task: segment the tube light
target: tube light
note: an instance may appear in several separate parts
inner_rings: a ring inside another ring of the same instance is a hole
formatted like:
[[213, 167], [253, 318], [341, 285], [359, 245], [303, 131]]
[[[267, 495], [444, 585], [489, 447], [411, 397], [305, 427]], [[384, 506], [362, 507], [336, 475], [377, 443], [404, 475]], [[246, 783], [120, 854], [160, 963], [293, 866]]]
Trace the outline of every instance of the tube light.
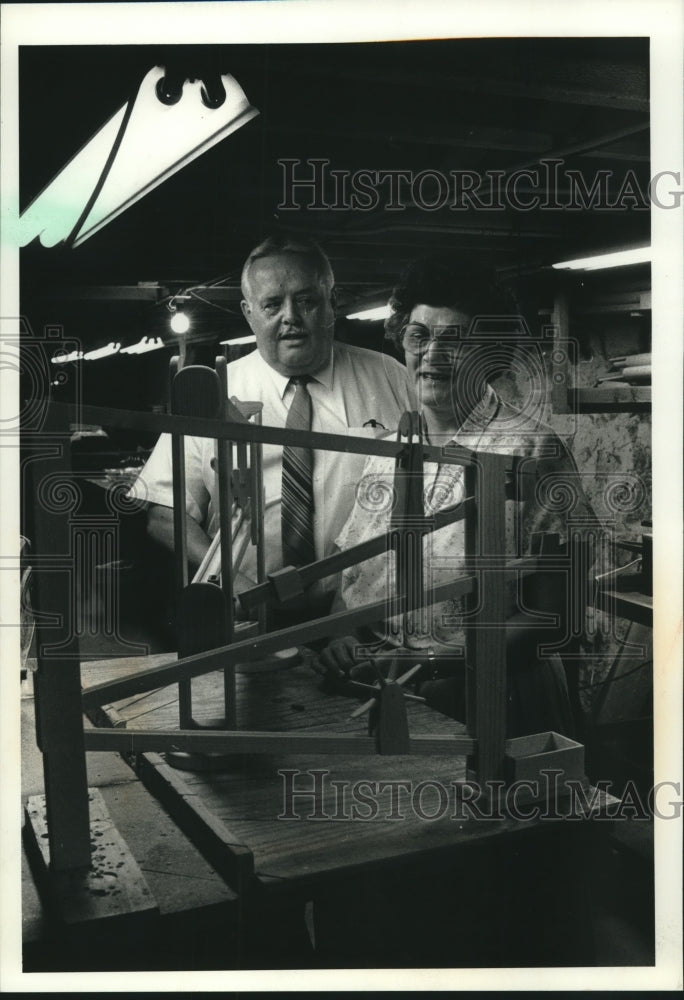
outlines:
[[110, 342], [109, 344], [99, 349], [96, 349], [88, 352], [83, 355], [83, 360], [95, 360], [110, 356], [118, 353], [121, 347], [121, 343], [116, 343]]
[[391, 313], [389, 305], [385, 305], [379, 307], [371, 308], [347, 315], [346, 319], [377, 320], [383, 320], [389, 317]]
[[53, 364], [64, 364], [80, 360], [84, 357], [83, 351], [77, 350], [67, 353], [61, 353], [57, 354], [50, 359]]
[[647, 246], [630, 250], [610, 252], [603, 254], [556, 263], [551, 266], [555, 269], [582, 270], [593, 270], [631, 265], [651, 261], [651, 247]]
[[125, 354], [141, 354], [163, 348], [165, 345], [161, 337], [157, 337], [153, 339], [143, 335], [141, 340], [134, 344], [121, 349], [120, 353]]
[[157, 66], [146, 74], [134, 99], [120, 109], [65, 166], [20, 216], [18, 230], [18, 246], [25, 246], [38, 235], [43, 246], [50, 247], [68, 240], [73, 247], [78, 246], [137, 201], [205, 151], [241, 127], [259, 113], [249, 102], [237, 81], [230, 74], [220, 77], [227, 97], [219, 108], [210, 108], [202, 101], [202, 80], [184, 81], [181, 98], [173, 105], [164, 104], [157, 93], [157, 86], [165, 77], [165, 68]]

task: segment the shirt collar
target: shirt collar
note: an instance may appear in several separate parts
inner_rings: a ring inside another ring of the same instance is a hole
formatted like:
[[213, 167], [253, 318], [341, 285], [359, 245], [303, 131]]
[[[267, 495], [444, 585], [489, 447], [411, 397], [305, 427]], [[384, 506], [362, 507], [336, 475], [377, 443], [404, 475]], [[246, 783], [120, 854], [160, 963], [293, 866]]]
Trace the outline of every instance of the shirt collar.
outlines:
[[479, 401], [473, 408], [456, 435], [477, 433], [483, 431], [495, 417], [500, 405], [500, 399], [494, 390], [491, 385], [487, 384], [484, 394]]
[[[331, 353], [329, 361], [325, 367], [314, 376], [310, 376], [312, 382], [320, 383], [323, 387], [329, 391], [332, 389], [334, 378], [334, 349]], [[270, 367], [259, 353], [258, 357], [265, 368], [269, 371], [281, 399], [283, 399], [290, 381], [290, 376], [283, 375]]]

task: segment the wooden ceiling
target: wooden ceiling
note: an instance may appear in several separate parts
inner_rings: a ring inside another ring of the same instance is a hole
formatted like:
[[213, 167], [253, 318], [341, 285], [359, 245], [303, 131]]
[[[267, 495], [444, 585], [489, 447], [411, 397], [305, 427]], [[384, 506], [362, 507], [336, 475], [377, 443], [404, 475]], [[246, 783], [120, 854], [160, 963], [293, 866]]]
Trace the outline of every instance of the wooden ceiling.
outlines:
[[[533, 38], [320, 45], [176, 47], [25, 47], [20, 53], [20, 172], [22, 209], [31, 201], [61, 167], [126, 100], [152, 65], [176, 66], [181, 74], [200, 76], [212, 69], [232, 73], [261, 114], [145, 197], [77, 249], [46, 249], [35, 243], [21, 251], [22, 311], [42, 318], [50, 308], [58, 319], [80, 303], [90, 311], [119, 302], [137, 303], [221, 278], [221, 291], [206, 292], [216, 307], [206, 307], [205, 329], [238, 330], [237, 279], [245, 254], [269, 229], [286, 228], [316, 236], [331, 257], [342, 296], [342, 311], [382, 299], [409, 259], [443, 250], [486, 259], [505, 275], [543, 280], [548, 264], [589, 250], [649, 242], [649, 209], [624, 186], [647, 192], [649, 176], [649, 88], [648, 38]], [[286, 203], [283, 160], [299, 161], [298, 176], [312, 169], [311, 160], [327, 161], [326, 169], [358, 175], [360, 171], [432, 172], [420, 190], [400, 180], [399, 207], [390, 205], [388, 181], [379, 187], [376, 207], [337, 207], [330, 174], [322, 206], [310, 207], [308, 191], [298, 188]], [[487, 210], [478, 202], [454, 209], [456, 180], [467, 172], [503, 184], [520, 169], [515, 190], [519, 204], [504, 194], [500, 206]], [[571, 208], [569, 172], [576, 171], [588, 191], [600, 176], [606, 197], [602, 206]], [[440, 196], [436, 173], [450, 184], [443, 208], [429, 208]], [[556, 182], [548, 188], [543, 161], [559, 160]], [[159, 290], [140, 291], [138, 282], [158, 282]], [[537, 207], [526, 210], [521, 204], [536, 197]]]

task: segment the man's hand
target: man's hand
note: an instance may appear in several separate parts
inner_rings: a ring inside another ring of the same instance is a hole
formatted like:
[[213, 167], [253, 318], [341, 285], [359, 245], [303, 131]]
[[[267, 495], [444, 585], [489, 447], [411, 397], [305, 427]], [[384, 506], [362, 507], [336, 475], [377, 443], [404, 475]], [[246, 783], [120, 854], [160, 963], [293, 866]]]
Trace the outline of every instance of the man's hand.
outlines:
[[363, 662], [367, 662], [367, 658], [360, 659], [355, 655], [355, 651], [359, 646], [359, 639], [352, 634], [332, 640], [311, 663], [312, 668], [319, 673], [326, 674], [345, 679], [353, 676], [353, 669]]

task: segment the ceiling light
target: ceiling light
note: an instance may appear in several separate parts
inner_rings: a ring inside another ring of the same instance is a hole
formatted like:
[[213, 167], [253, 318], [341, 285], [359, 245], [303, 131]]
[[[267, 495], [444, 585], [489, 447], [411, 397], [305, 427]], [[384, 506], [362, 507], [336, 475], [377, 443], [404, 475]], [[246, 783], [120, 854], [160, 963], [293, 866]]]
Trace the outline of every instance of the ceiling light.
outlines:
[[121, 347], [121, 343], [115, 343], [111, 342], [104, 347], [90, 351], [82, 355], [84, 360], [95, 360], [110, 356], [118, 353]]
[[631, 265], [651, 261], [651, 246], [647, 246], [628, 250], [611, 252], [552, 264], [553, 269], [586, 270], [593, 270]]
[[76, 350], [68, 353], [61, 352], [52, 357], [50, 361], [54, 364], [64, 364], [80, 360], [84, 357], [83, 351], [79, 350]]
[[147, 336], [143, 336], [141, 340], [135, 344], [122, 348], [120, 354], [140, 354], [166, 347], [161, 337], [152, 338], [148, 339]]
[[173, 104], [164, 103], [156, 91], [167, 71], [162, 67], [154, 67], [143, 79], [135, 99], [122, 107], [66, 165], [47, 187], [20, 216], [18, 243], [22, 247], [39, 235], [42, 246], [51, 247], [63, 241], [76, 247], [162, 182], [257, 115], [258, 111], [250, 105], [240, 85], [229, 74], [219, 78], [227, 96], [221, 106], [209, 108], [202, 98], [204, 84], [201, 80], [185, 81], [182, 86], [182, 98]]
[[383, 320], [389, 317], [391, 313], [389, 305], [384, 305], [379, 307], [371, 308], [347, 315], [346, 319], [375, 320]]
[[190, 327], [190, 320], [187, 314], [181, 311], [175, 311], [170, 318], [170, 327], [173, 332], [180, 335], [187, 333]]

